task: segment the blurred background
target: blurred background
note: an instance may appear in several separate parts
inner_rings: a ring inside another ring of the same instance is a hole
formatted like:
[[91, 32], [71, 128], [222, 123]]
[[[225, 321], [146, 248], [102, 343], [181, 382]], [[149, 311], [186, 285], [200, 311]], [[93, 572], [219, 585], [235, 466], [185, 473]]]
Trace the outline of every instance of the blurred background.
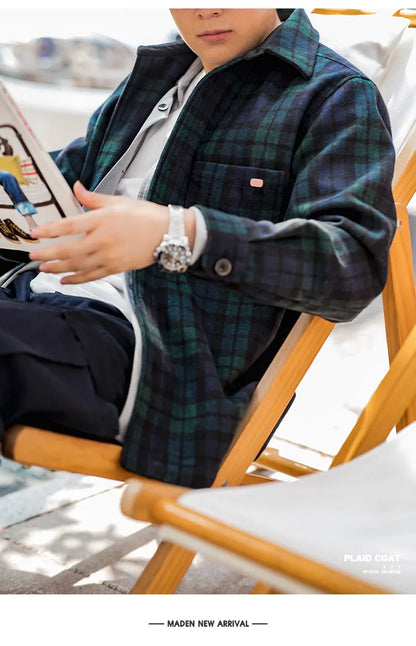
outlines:
[[[61, 149], [75, 139], [85, 134], [89, 118], [133, 68], [138, 46], [167, 42], [175, 39], [178, 32], [168, 9], [163, 7], [145, 8], [131, 8], [121, 1], [116, 8], [97, 8], [88, 0], [85, 7], [62, 8], [58, 6], [42, 7], [39, 2], [26, 6], [18, 1], [14, 8], [1, 10], [0, 34], [0, 77], [40, 142], [49, 151]], [[25, 261], [26, 256], [20, 252], [9, 252], [2, 250], [0, 254], [0, 276], [17, 263]]]
[[33, 7], [1, 10], [0, 49], [0, 77], [19, 106], [38, 138], [49, 151], [61, 148], [75, 138], [84, 134], [88, 120], [92, 113], [130, 71], [139, 45], [160, 43], [175, 39], [177, 30], [167, 8], [146, 9], [142, 8], [88, 8], [80, 9], [58, 8], [41, 8]]

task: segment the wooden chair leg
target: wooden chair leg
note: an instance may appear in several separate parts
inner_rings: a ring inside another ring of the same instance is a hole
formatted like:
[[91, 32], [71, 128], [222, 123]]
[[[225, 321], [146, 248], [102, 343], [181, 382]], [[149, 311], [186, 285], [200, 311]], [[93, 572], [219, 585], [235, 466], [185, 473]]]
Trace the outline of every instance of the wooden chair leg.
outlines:
[[[236, 439], [223, 461], [213, 486], [222, 486], [225, 481], [229, 486], [240, 484], [256, 453], [260, 450], [264, 440], [271, 432], [276, 419], [280, 418], [293, 395], [293, 392], [335, 324], [316, 317], [302, 315], [261, 381], [262, 387], [258, 388], [256, 396], [236, 434]], [[168, 594], [174, 592], [185, 574], [193, 559], [194, 554], [184, 549], [166, 542], [161, 544], [131, 591], [134, 594]], [[293, 356], [289, 372], [286, 366], [288, 354]]]
[[278, 592], [273, 588], [272, 588], [266, 584], [259, 582], [252, 589], [250, 594], [275, 594]]
[[[391, 363], [415, 324], [416, 320], [416, 302], [412, 254], [409, 222], [406, 209], [402, 204], [397, 204], [398, 228], [390, 250], [388, 270], [389, 275], [387, 283], [383, 292], [383, 301], [385, 325], [389, 359]], [[416, 399], [411, 402], [397, 425], [397, 430], [402, 429], [416, 419]]]
[[148, 563], [138, 580], [131, 590], [129, 594], [170, 594], [174, 592], [191, 564], [195, 554], [186, 549], [167, 542], [162, 542], [152, 558]]

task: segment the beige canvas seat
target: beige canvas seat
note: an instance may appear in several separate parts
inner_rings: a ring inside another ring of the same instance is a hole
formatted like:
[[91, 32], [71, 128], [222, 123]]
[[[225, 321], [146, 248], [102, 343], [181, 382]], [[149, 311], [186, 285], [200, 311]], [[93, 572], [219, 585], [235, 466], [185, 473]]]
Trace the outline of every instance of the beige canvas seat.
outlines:
[[[380, 592], [414, 594], [416, 590], [416, 424], [412, 423], [393, 439], [349, 462], [323, 473], [308, 475], [293, 482], [264, 484], [258, 486], [200, 490], [181, 493], [167, 485], [153, 493], [152, 488], [134, 480], [123, 493], [122, 508], [130, 517], [147, 517], [154, 523], [161, 523], [159, 531], [160, 538], [196, 551], [267, 584], [274, 590], [287, 593], [311, 593], [315, 592], [372, 594]], [[408, 376], [415, 383], [415, 368]]]

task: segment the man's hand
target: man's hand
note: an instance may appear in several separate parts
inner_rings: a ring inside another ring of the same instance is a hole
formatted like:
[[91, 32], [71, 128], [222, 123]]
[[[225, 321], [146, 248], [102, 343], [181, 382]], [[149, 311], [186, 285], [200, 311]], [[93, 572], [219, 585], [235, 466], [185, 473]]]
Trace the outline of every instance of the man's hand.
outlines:
[[[79, 202], [90, 210], [90, 212], [41, 226], [31, 231], [32, 237], [45, 238], [57, 238], [61, 236], [82, 235], [75, 239], [31, 252], [30, 259], [42, 261], [40, 271], [52, 273], [72, 273], [60, 279], [63, 284], [78, 284], [128, 270], [144, 268], [154, 263], [153, 252], [167, 231], [169, 220], [168, 208], [151, 202], [118, 196], [110, 196], [88, 191], [79, 181], [74, 184], [74, 193]], [[195, 230], [194, 213], [185, 209], [185, 228], [192, 248], [194, 240]]]

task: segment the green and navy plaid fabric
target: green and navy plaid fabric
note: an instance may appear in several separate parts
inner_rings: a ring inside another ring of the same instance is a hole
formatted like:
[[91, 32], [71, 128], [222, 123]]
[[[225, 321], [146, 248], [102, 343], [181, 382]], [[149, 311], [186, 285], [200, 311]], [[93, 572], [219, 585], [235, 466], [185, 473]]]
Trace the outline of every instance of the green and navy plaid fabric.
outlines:
[[[210, 486], [260, 376], [256, 368], [267, 356], [285, 310], [307, 311], [338, 322], [352, 319], [382, 290], [386, 277], [388, 251], [395, 229], [395, 211], [391, 191], [394, 156], [386, 109], [373, 83], [352, 65], [320, 43], [303, 10], [297, 10], [256, 49], [210, 72], [199, 84], [181, 114], [166, 145], [154, 175], [148, 199], [163, 204], [198, 205], [207, 220], [208, 244], [198, 263], [185, 274], [171, 275], [154, 266], [129, 274], [130, 289], [143, 335], [143, 365], [135, 406], [124, 444], [122, 462], [126, 468], [149, 477], [193, 487]], [[195, 56], [183, 42], [139, 49], [134, 72], [93, 116], [85, 139], [76, 141], [60, 154], [57, 161], [70, 184], [79, 178], [92, 190], [126, 150], [155, 104], [188, 68]], [[226, 258], [233, 264], [231, 273], [219, 277], [215, 262]]]

